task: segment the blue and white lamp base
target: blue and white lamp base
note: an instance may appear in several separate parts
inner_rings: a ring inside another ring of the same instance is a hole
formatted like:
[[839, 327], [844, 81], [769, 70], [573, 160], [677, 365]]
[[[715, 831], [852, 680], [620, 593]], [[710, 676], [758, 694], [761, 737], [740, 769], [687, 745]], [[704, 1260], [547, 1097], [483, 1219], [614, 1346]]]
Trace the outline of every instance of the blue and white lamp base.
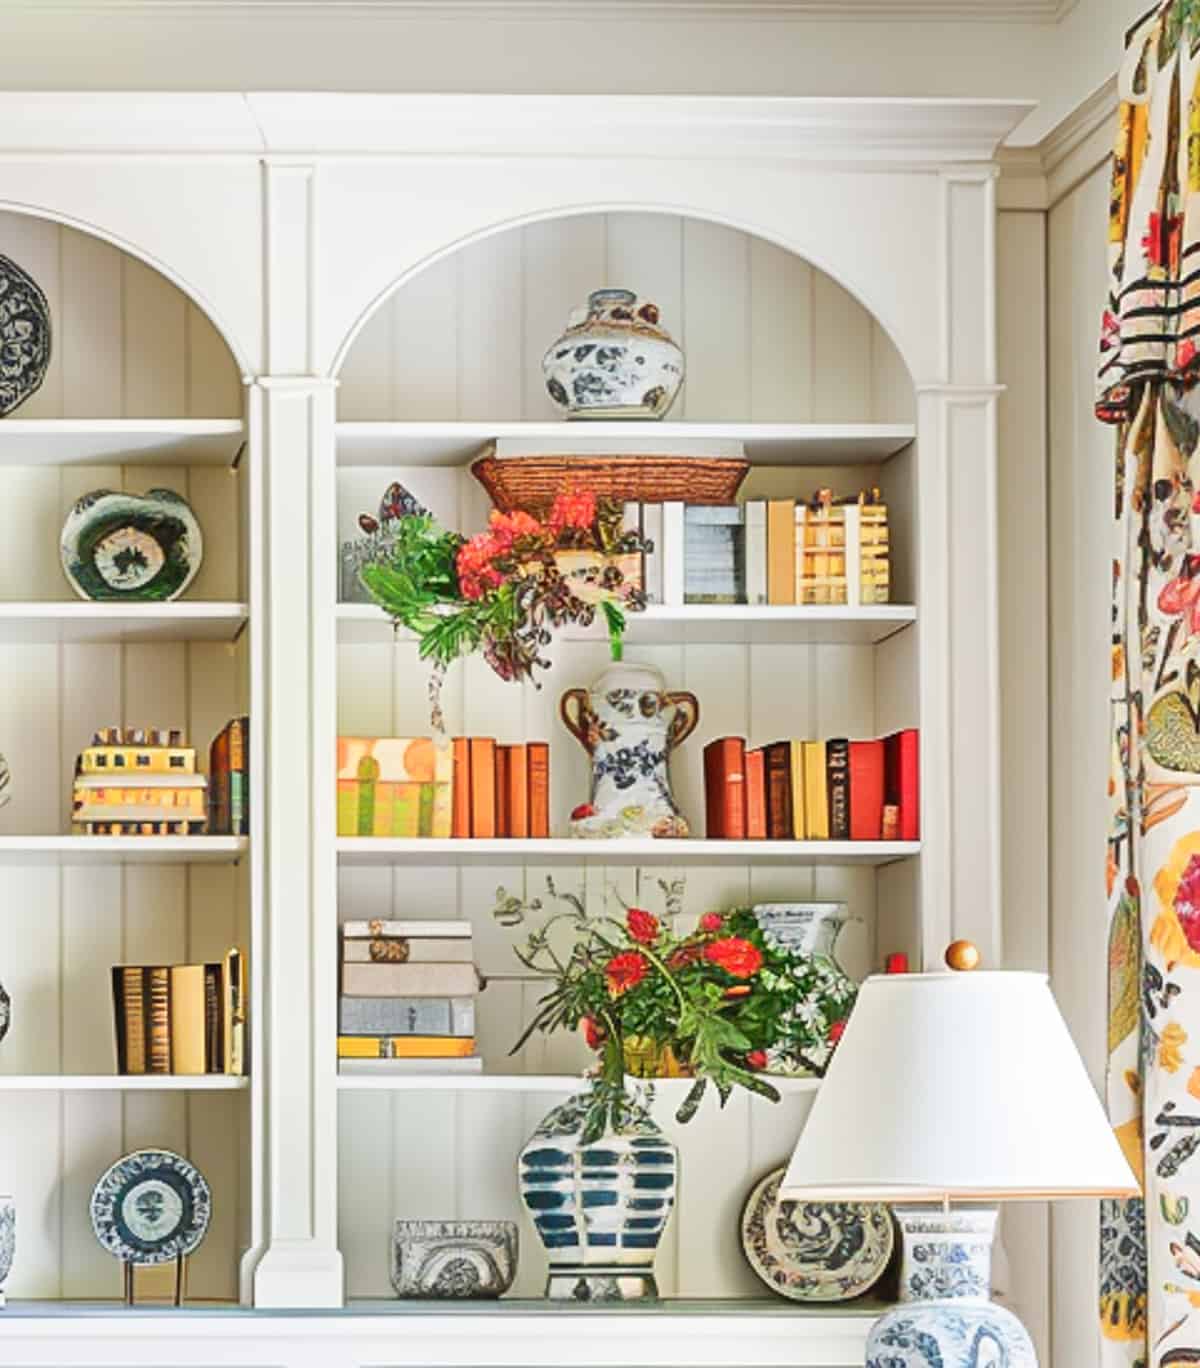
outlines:
[[991, 1250], [997, 1212], [991, 1208], [961, 1208], [946, 1212], [930, 1207], [896, 1207], [895, 1212], [902, 1234], [901, 1303], [875, 1323], [867, 1342], [865, 1368], [992, 1368], [1038, 1368], [1034, 1347], [1022, 1324], [1010, 1311], [989, 1301]]

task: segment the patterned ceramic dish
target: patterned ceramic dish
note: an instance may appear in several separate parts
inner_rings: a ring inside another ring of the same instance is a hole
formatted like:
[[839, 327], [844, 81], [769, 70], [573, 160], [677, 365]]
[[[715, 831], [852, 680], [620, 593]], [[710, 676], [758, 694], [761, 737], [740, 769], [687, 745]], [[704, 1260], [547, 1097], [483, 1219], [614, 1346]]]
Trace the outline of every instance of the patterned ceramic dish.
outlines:
[[791, 1300], [830, 1302], [848, 1300], [866, 1293], [884, 1274], [896, 1244], [893, 1220], [885, 1203], [779, 1202], [777, 1192], [786, 1169], [781, 1167], [764, 1177], [752, 1191], [741, 1216], [742, 1247], [751, 1266], [766, 1285]]
[[48, 369], [51, 353], [51, 323], [49, 307], [45, 295], [33, 279], [19, 266], [8, 258], [0, 255], [0, 417], [9, 414], [32, 395], [41, 386]]
[[93, 491], [77, 501], [69, 515], [61, 533], [60, 553], [64, 571], [79, 596], [88, 600], [171, 601], [183, 593], [199, 570], [203, 554], [202, 535], [193, 511], [182, 497], [169, 490], [155, 489], [142, 496], [107, 490]]
[[211, 1218], [211, 1193], [207, 1181], [190, 1162], [171, 1151], [146, 1149], [127, 1154], [102, 1175], [93, 1190], [90, 1211], [93, 1230], [100, 1244], [123, 1262], [134, 1264], [158, 1264], [191, 1254], [205, 1238]]
[[499, 1297], [511, 1287], [518, 1265], [518, 1228], [514, 1222], [499, 1220], [449, 1221], [397, 1219], [394, 1226], [392, 1280], [398, 1298], [483, 1299]]

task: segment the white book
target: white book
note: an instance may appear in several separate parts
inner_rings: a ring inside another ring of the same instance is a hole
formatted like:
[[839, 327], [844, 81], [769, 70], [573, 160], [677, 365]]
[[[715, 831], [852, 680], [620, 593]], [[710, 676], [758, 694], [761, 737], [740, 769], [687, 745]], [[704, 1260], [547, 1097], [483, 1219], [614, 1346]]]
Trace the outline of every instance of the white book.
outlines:
[[167, 789], [171, 790], [202, 789], [207, 786], [207, 778], [203, 775], [183, 773], [150, 773], [132, 769], [116, 769], [102, 773], [91, 772], [77, 775], [73, 782], [76, 789], [100, 790], [107, 789]]
[[663, 539], [663, 506], [659, 502], [642, 505], [642, 534], [653, 546], [644, 556], [644, 586], [648, 603], [661, 604], [663, 599], [662, 545]]
[[662, 504], [663, 525], [662, 532], [662, 603], [667, 606], [682, 606], [684, 602], [685, 574], [685, 531], [684, 502], [673, 501]]
[[856, 503], [845, 506], [845, 570], [848, 608], [861, 608], [861, 589], [862, 571], [860, 506]]
[[436, 921], [378, 920], [374, 921], [358, 920], [347, 920], [342, 927], [342, 934], [345, 939], [408, 938], [471, 938], [473, 925], [468, 921]]
[[440, 1075], [481, 1074], [483, 1070], [483, 1058], [478, 1056], [455, 1058], [387, 1058], [339, 1059], [338, 1070], [341, 1075]]
[[767, 580], [767, 516], [766, 501], [754, 500], [745, 503], [745, 575], [747, 604], [759, 605], [768, 603]]

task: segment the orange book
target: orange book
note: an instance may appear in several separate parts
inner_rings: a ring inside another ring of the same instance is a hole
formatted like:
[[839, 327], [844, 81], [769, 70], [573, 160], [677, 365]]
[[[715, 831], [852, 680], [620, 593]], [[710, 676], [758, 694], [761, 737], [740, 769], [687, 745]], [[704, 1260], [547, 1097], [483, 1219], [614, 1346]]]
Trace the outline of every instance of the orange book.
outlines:
[[510, 781], [512, 746], [498, 745], [495, 752], [496, 798], [496, 836], [506, 838], [513, 836], [511, 825], [511, 794]]
[[550, 787], [549, 744], [544, 742], [528, 742], [527, 749], [529, 836], [536, 839], [549, 837], [549, 807]]
[[471, 837], [486, 839], [494, 838], [497, 834], [496, 746], [494, 738], [471, 737], [469, 741], [470, 757]]
[[706, 838], [744, 840], [746, 833], [746, 792], [744, 766], [744, 740], [739, 737], [723, 737], [710, 742], [703, 751], [706, 801]]
[[508, 827], [507, 834], [515, 839], [524, 839], [529, 837], [529, 803], [528, 750], [524, 744], [504, 748], [507, 753], [507, 765], [506, 774]]
[[456, 736], [453, 740], [452, 833], [453, 838], [468, 838], [471, 834], [471, 806], [470, 751], [468, 738]]
[[744, 763], [746, 802], [746, 838], [751, 839], [767, 839], [766, 779], [765, 774], [765, 753], [763, 747], [745, 751]]
[[791, 500], [769, 500], [767, 510], [767, 602], [772, 605], [790, 605], [796, 603], [796, 555], [795, 502]]

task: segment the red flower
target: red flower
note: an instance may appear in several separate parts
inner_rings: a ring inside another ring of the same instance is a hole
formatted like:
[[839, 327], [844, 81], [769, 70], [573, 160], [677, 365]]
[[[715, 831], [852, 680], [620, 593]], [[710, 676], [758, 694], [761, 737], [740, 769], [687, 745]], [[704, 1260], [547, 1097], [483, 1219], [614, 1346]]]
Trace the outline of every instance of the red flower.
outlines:
[[739, 937], [729, 937], [711, 942], [704, 950], [705, 958], [736, 978], [751, 978], [762, 966], [762, 953], [751, 943]]
[[659, 935], [660, 924], [657, 918], [646, 910], [638, 908], [629, 908], [626, 920], [629, 933], [634, 940], [647, 945], [652, 945]]
[[713, 912], [703, 914], [699, 921], [699, 926], [702, 931], [711, 933], [721, 929], [723, 922], [721, 914]]
[[1188, 944], [1193, 951], [1200, 951], [1200, 855], [1192, 855], [1180, 880], [1174, 899], [1174, 908]]
[[555, 500], [548, 521], [549, 530], [556, 536], [566, 529], [588, 530], [592, 525], [596, 516], [596, 500], [593, 493], [587, 491], [579, 493], [560, 493]]
[[615, 955], [608, 963], [605, 968], [608, 990], [614, 998], [634, 987], [644, 979], [649, 969], [649, 963], [643, 955], [635, 951], [627, 951]]
[[745, 1057], [745, 1062], [748, 1067], [753, 1070], [762, 1070], [767, 1066], [768, 1058], [766, 1051], [762, 1050], [755, 1050], [748, 1053]]
[[506, 514], [493, 509], [489, 518], [489, 532], [500, 552], [506, 552], [519, 540], [540, 541], [545, 539], [545, 530], [540, 522], [527, 513], [519, 510]]
[[456, 559], [456, 568], [461, 592], [467, 599], [478, 600], [489, 590], [498, 587], [503, 581], [503, 576], [491, 563], [500, 552], [500, 547], [488, 533], [480, 533], [470, 539], [459, 548]]
[[1186, 625], [1190, 635], [1200, 634], [1200, 555], [1186, 555], [1180, 574], [1163, 586], [1158, 597], [1158, 610], [1170, 615], [1186, 615]]
[[585, 1017], [582, 1021], [585, 1041], [589, 1049], [596, 1050], [600, 1049], [606, 1038], [606, 1033], [593, 1018]]
[[844, 1018], [831, 1024], [827, 1033], [827, 1040], [832, 1045], [836, 1045], [841, 1039], [845, 1031], [848, 1022]]

